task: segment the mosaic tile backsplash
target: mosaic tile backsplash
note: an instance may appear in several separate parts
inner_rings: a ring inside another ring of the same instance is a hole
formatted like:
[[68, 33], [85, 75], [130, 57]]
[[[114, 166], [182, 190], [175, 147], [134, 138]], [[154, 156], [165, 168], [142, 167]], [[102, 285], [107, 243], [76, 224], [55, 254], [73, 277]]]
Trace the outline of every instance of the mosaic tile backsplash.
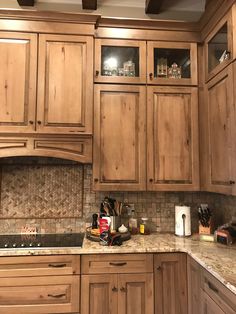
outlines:
[[[20, 232], [21, 228], [26, 225], [33, 225], [37, 227], [39, 232], [55, 233], [66, 232], [78, 232], [85, 231], [86, 227], [91, 223], [92, 214], [99, 211], [100, 203], [106, 195], [123, 202], [126, 201], [134, 204], [138, 218], [144, 217], [148, 217], [152, 225], [153, 230], [159, 232], [174, 232], [175, 221], [174, 212], [175, 205], [183, 204], [191, 206], [192, 228], [193, 233], [198, 231], [197, 206], [202, 203], [207, 203], [213, 211], [216, 226], [230, 220], [232, 216], [236, 216], [236, 197], [230, 197], [214, 193], [200, 192], [118, 192], [106, 193], [92, 191], [92, 165], [82, 165], [72, 162], [45, 161], [43, 158], [32, 159], [29, 163], [16, 158], [17, 164], [13, 161], [1, 164], [2, 174], [1, 182], [0, 207], [0, 233], [13, 233]], [[125, 224], [128, 220], [128, 217], [125, 212], [122, 219]]]

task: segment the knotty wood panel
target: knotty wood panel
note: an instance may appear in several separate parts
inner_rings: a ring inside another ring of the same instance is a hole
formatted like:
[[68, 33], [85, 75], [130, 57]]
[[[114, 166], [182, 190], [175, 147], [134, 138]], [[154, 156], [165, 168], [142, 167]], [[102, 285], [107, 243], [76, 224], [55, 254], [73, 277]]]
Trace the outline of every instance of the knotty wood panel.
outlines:
[[[36, 68], [37, 62], [36, 58], [37, 50], [37, 35], [32, 34], [10, 33], [0, 32], [0, 67], [1, 71], [0, 78], [0, 128], [1, 132], [20, 131], [33, 131], [34, 127], [36, 98]], [[32, 124], [28, 122], [32, 120]]]
[[114, 314], [118, 314], [117, 293], [118, 293], [117, 282], [117, 275], [110, 275], [104, 274], [100, 275], [81, 275], [81, 314], [102, 314], [107, 313]]
[[120, 274], [118, 277], [118, 286], [119, 290], [118, 299], [118, 313], [121, 314], [134, 314], [132, 313], [141, 314], [154, 314], [154, 297], [153, 276], [152, 272], [147, 274], [137, 274], [139, 275], [131, 274]]
[[197, 122], [198, 118], [197, 109], [197, 89], [193, 88], [149, 87], [148, 92], [148, 159], [148, 189], [153, 190], [178, 190], [195, 189], [199, 186], [198, 159], [198, 133]]
[[57, 133], [64, 132], [86, 132], [91, 133], [92, 125], [92, 93], [93, 89], [92, 80], [92, 63], [91, 61], [93, 53], [92, 38], [88, 37], [55, 35], [40, 35], [39, 54], [39, 90], [38, 94], [37, 125], [38, 130], [44, 132], [53, 132]]
[[201, 279], [200, 281], [201, 276], [200, 269], [200, 265], [196, 262], [189, 256], [187, 256], [187, 265], [188, 285], [188, 309], [189, 313], [194, 314], [199, 314], [199, 305], [201, 298]]
[[110, 190], [114, 189], [127, 190], [140, 190], [145, 189], [146, 170], [145, 167], [145, 109], [145, 86], [131, 86], [97, 85], [95, 90], [94, 151], [93, 169], [94, 183], [94, 189], [99, 190]]

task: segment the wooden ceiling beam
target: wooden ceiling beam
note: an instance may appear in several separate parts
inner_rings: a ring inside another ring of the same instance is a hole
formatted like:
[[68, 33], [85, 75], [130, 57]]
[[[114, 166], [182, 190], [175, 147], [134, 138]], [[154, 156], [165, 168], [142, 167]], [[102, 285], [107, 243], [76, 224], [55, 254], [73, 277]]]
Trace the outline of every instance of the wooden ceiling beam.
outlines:
[[82, 8], [86, 10], [97, 10], [97, 0], [82, 0]]
[[17, 0], [18, 4], [21, 6], [34, 6], [35, 2], [35, 0]]
[[165, 0], [146, 0], [145, 11], [145, 13], [150, 14], [156, 14], [160, 13], [160, 9], [164, 1]]

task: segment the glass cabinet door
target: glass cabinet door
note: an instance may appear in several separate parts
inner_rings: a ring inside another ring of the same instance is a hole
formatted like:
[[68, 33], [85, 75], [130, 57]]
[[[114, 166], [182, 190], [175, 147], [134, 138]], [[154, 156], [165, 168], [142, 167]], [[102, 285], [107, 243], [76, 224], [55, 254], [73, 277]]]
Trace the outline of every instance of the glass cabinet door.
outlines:
[[147, 63], [148, 71], [148, 83], [152, 84], [189, 85], [197, 85], [197, 48], [196, 44], [186, 43], [174, 43], [152, 42], [148, 42], [148, 59]]
[[210, 79], [223, 69], [231, 62], [233, 57], [232, 54], [233, 53], [232, 44], [233, 31], [232, 26], [232, 20], [231, 15], [227, 15], [224, 19], [222, 19], [208, 36], [205, 41], [206, 68], [206, 80]]
[[146, 83], [146, 43], [141, 41], [118, 40], [104, 39], [95, 39], [95, 82], [99, 82], [136, 83]]

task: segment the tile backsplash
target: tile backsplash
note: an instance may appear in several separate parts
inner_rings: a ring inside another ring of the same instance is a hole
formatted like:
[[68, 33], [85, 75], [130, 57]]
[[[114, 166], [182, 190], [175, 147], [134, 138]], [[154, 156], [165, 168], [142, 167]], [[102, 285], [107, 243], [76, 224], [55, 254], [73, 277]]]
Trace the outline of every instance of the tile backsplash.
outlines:
[[[91, 221], [92, 214], [99, 211], [101, 201], [107, 195], [120, 201], [134, 204], [138, 218], [144, 217], [148, 217], [152, 223], [153, 229], [159, 232], [174, 232], [175, 219], [174, 209], [176, 205], [183, 204], [191, 206], [192, 226], [192, 231], [196, 232], [198, 229], [197, 208], [200, 203], [207, 203], [213, 211], [214, 219], [217, 225], [230, 220], [232, 216], [236, 216], [236, 197], [227, 196], [213, 193], [201, 192], [113, 192], [109, 193], [105, 192], [96, 192], [92, 191], [92, 165], [81, 165], [74, 162], [62, 161], [45, 158], [35, 158], [29, 159], [12, 158], [1, 162], [1, 169], [0, 218], [0, 233], [11, 233], [20, 232], [22, 226], [29, 225], [37, 226], [39, 232], [76, 232], [85, 231], [86, 227]], [[126, 224], [128, 217], [124, 212], [123, 220]]]

